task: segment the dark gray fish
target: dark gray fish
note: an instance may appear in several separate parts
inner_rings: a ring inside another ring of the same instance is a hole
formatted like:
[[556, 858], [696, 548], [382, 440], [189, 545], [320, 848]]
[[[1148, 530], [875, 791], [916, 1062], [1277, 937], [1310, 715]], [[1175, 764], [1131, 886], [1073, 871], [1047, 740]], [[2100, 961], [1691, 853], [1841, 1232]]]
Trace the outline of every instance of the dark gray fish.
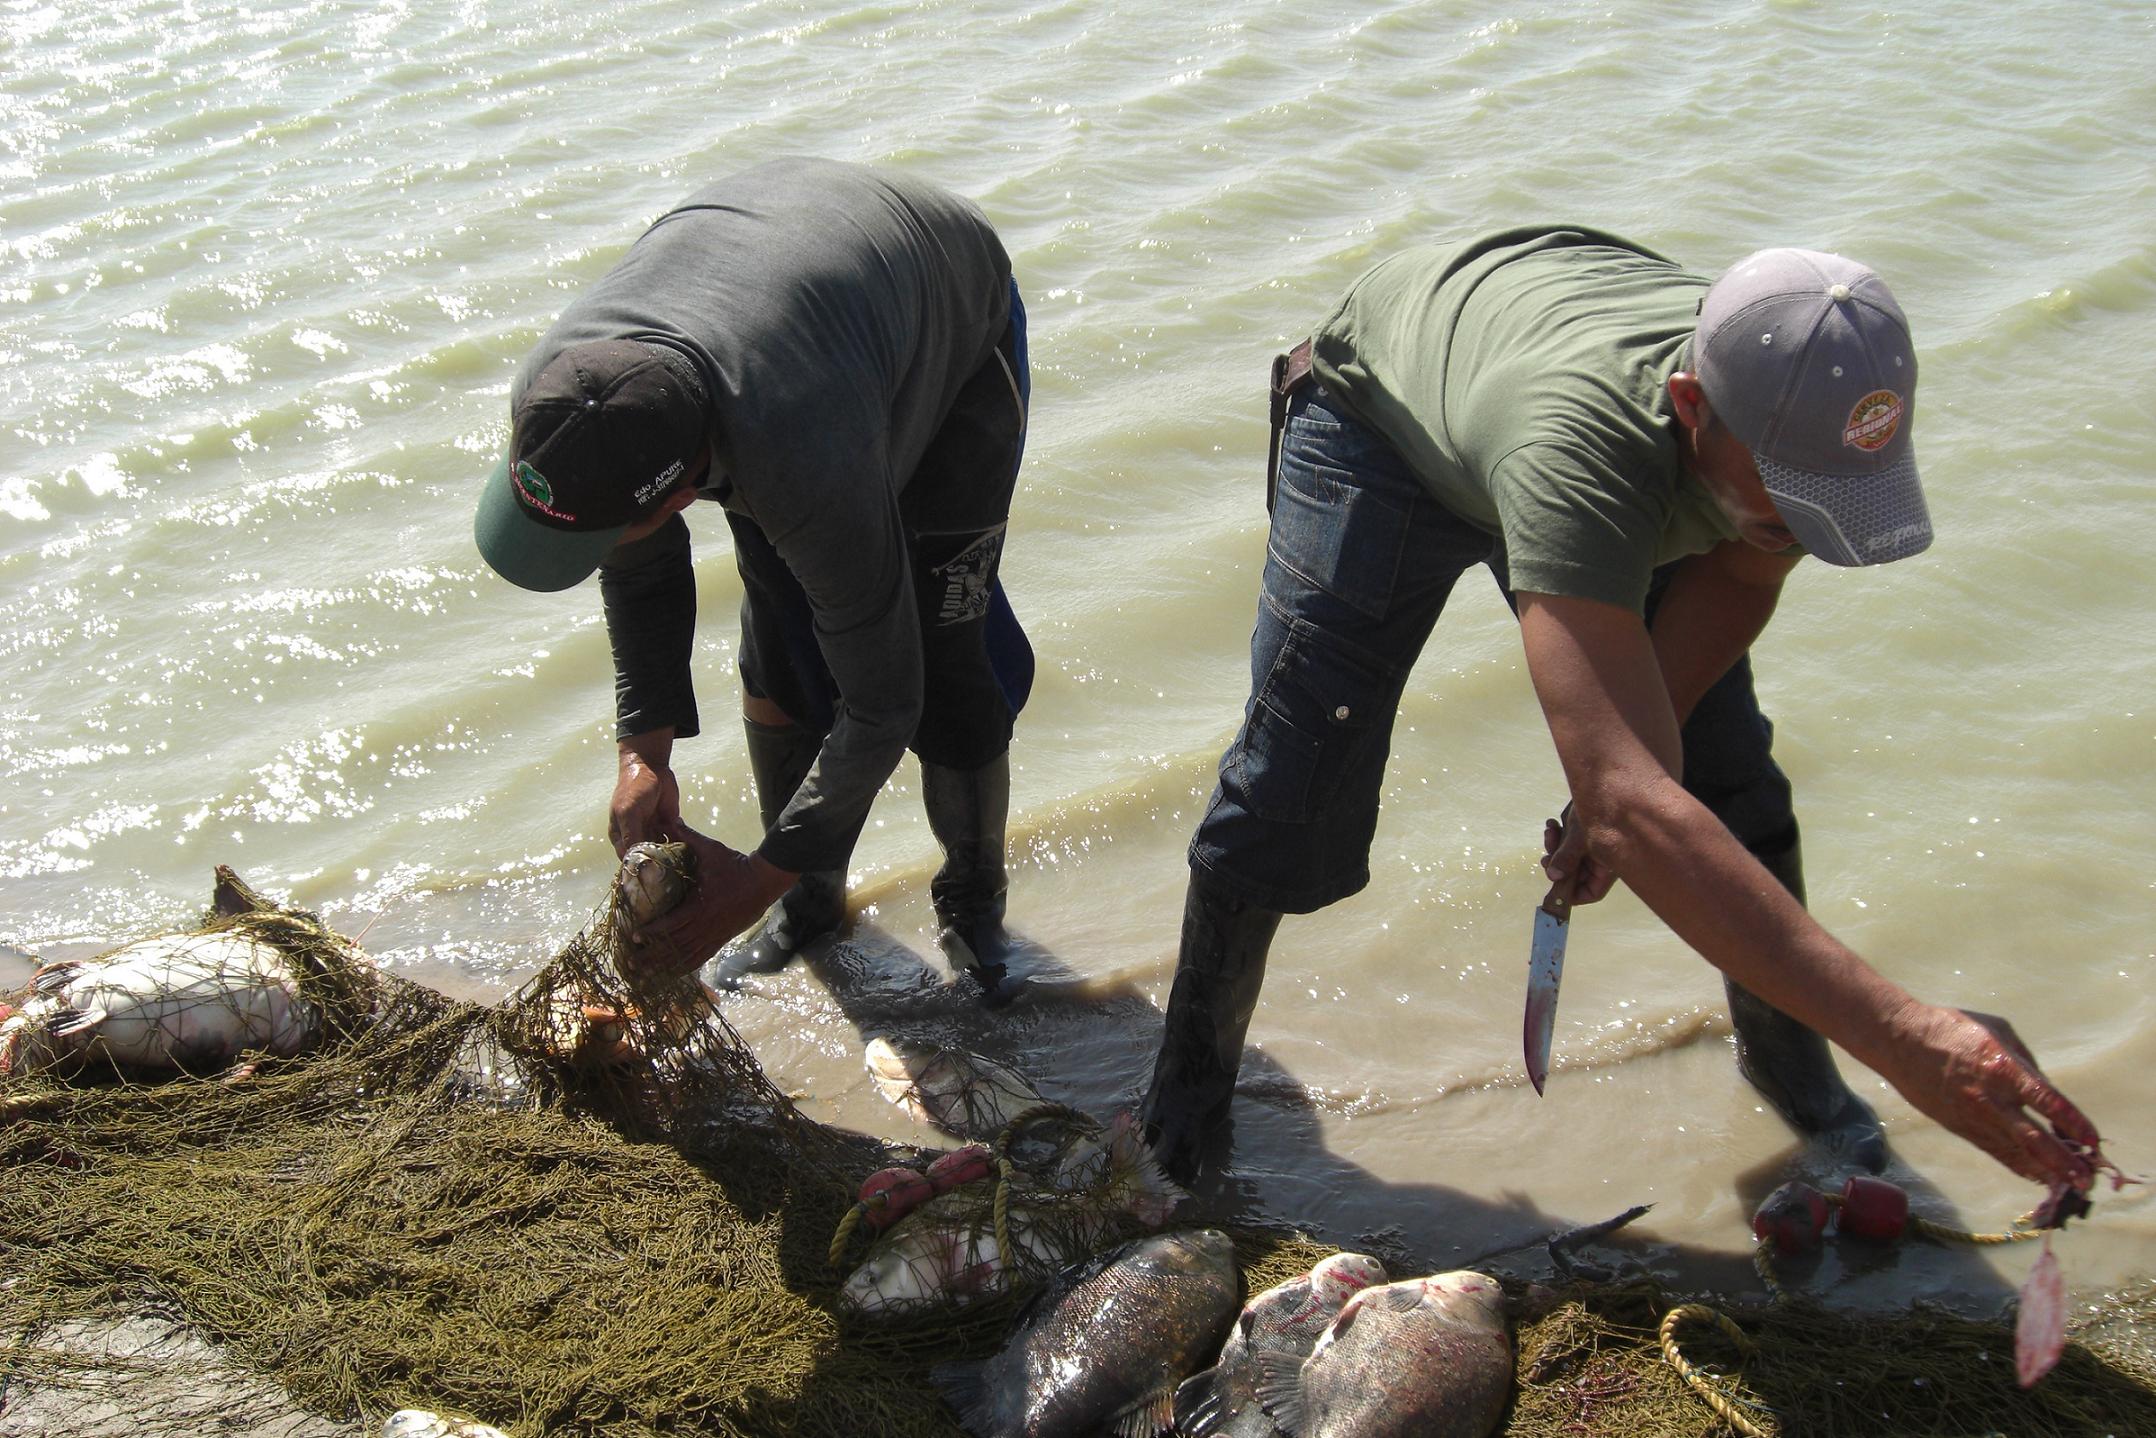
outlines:
[[1481, 1273], [1457, 1271], [1365, 1290], [1351, 1299], [1305, 1361], [1298, 1364], [1284, 1355], [1260, 1355], [1260, 1404], [1288, 1438], [1488, 1438], [1507, 1407], [1515, 1374], [1498, 1283]]
[[1145, 1237], [1106, 1252], [1060, 1275], [1019, 1312], [1003, 1349], [983, 1362], [940, 1365], [932, 1375], [968, 1431], [980, 1438], [1088, 1438], [1105, 1432], [1119, 1438], [1148, 1438], [1170, 1427], [1175, 1386], [1215, 1351], [1237, 1308], [1241, 1284], [1230, 1239], [1216, 1230], [1198, 1230]]
[[1259, 1355], [1271, 1351], [1301, 1362], [1354, 1294], [1386, 1281], [1387, 1275], [1380, 1261], [1363, 1254], [1337, 1253], [1321, 1261], [1310, 1272], [1267, 1290], [1245, 1304], [1214, 1365], [1186, 1380], [1175, 1393], [1175, 1430], [1188, 1438], [1277, 1438], [1279, 1429], [1258, 1402]]

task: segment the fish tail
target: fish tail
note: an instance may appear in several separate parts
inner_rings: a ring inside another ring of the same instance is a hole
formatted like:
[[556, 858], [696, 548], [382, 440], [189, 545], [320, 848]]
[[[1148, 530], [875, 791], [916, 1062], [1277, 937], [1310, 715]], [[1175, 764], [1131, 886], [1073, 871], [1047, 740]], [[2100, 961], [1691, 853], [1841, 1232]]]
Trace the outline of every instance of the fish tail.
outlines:
[[79, 971], [81, 966], [78, 960], [59, 960], [39, 966], [34, 972], [29, 982], [29, 991], [39, 994], [56, 992], [70, 982]]

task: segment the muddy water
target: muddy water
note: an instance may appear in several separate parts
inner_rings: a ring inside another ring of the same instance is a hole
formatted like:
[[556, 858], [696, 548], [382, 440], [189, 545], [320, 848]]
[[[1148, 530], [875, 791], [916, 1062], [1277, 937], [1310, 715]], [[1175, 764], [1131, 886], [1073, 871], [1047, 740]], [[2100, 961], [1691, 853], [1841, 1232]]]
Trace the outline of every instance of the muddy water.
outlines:
[[[0, 197], [0, 593], [0, 981], [199, 909], [215, 862], [329, 916], [397, 969], [471, 997], [505, 993], [583, 922], [610, 870], [602, 810], [613, 767], [607, 653], [593, 592], [527, 597], [487, 574], [468, 541], [474, 484], [504, 435], [507, 379], [543, 326], [659, 211], [708, 177], [783, 152], [887, 163], [975, 196], [1007, 236], [1032, 313], [1036, 412], [1005, 570], [1043, 665], [1015, 750], [1013, 918], [1043, 982], [1032, 1002], [986, 1017], [948, 989], [931, 941], [925, 886], [934, 861], [910, 766], [897, 774], [856, 855], [856, 938], [815, 966], [752, 982], [728, 1006], [783, 1083], [825, 1116], [906, 1134], [859, 1067], [864, 1032], [949, 1038], [1019, 1059], [1052, 1094], [1106, 1109], [1142, 1088], [1168, 983], [1189, 833], [1242, 703], [1262, 530], [1262, 374], [1360, 269], [1402, 245], [1540, 217], [1606, 225], [1712, 270], [1766, 243], [1841, 248], [1880, 267], [1912, 315], [1925, 377], [1917, 437], [1940, 534], [1930, 554], [1882, 572], [1800, 571], [1757, 664], [1801, 806], [1814, 907], [1833, 930], [1922, 995], [2007, 1013], [2134, 1168], [2154, 1167], [2156, 832], [2145, 535], [2155, 423], [2145, 342], [2156, 305], [2156, 47], [2143, 9], [2105, 0], [2061, 14], [1980, 2], [1945, 17], [1641, 6], [1132, 4], [663, 7], [122, 4], [9, 10]], [[1734, 1076], [1717, 977], [1624, 895], [1576, 919], [1548, 1097], [1524, 1086], [1516, 1040], [1538, 833], [1562, 786], [1495, 589], [1468, 581], [1410, 685], [1367, 894], [1283, 929], [1251, 1041], [1226, 1197], [1325, 1231], [1452, 1261], [1651, 1201], [1632, 1260], [1739, 1282], [1751, 1201], [1789, 1172], [1827, 1176]], [[702, 525], [697, 668], [709, 733], [679, 751], [688, 812], [744, 845], [756, 824], [731, 697], [733, 578], [722, 525]], [[1995, 1227], [2035, 1196], [1857, 1074], [1889, 1119], [1900, 1176], [1934, 1215]], [[1941, 1296], [1981, 1308], [2019, 1278], [2017, 1253], [1831, 1258], [1818, 1285], [1855, 1304]], [[2156, 1209], [2139, 1193], [2105, 1198], [2060, 1251], [2077, 1298], [2156, 1267]]]

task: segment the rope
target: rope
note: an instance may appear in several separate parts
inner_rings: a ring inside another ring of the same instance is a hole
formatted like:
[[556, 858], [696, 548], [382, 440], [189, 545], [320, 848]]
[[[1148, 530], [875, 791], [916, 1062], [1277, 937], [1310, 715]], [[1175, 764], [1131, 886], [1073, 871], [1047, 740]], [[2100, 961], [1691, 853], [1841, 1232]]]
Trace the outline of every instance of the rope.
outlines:
[[0, 1096], [0, 1123], [35, 1112], [39, 1109], [57, 1105], [67, 1096], [63, 1090], [45, 1091]]
[[[994, 1234], [1005, 1265], [1016, 1265], [1009, 1233], [1009, 1198], [1018, 1169], [1008, 1150], [1026, 1127], [1043, 1119], [1058, 1118], [1097, 1128], [1096, 1122], [1080, 1110], [1050, 1101], [1028, 1108], [1008, 1122], [995, 1141], [992, 1152], [995, 1161], [997, 1184], [993, 1205]], [[889, 1189], [858, 1201], [841, 1217], [827, 1251], [827, 1262], [834, 1271], [842, 1267], [848, 1245], [866, 1215], [889, 1207]], [[987, 1174], [967, 1182], [980, 1182]]]
[[1756, 1352], [1756, 1344], [1732, 1320], [1705, 1304], [1687, 1304], [1671, 1310], [1663, 1319], [1659, 1331], [1660, 1346], [1665, 1358], [1684, 1380], [1724, 1422], [1746, 1438], [1774, 1438], [1774, 1429], [1761, 1427], [1740, 1411], [1736, 1404], [1683, 1356], [1675, 1335], [1679, 1325], [1688, 1319], [1714, 1323], [1734, 1344], [1747, 1359]]
[[[1679, 1321], [1688, 1317], [1713, 1319], [1748, 1355], [1755, 1347], [1728, 1319], [1707, 1305], [1691, 1304], [1669, 1311], [1661, 1326], [1661, 1343], [1665, 1357], [1714, 1410], [1747, 1438], [1761, 1438], [1757, 1430], [1727, 1408], [1727, 1401], [1684, 1361], [1672, 1334]], [[1952, 1227], [1911, 1212], [1906, 1217], [1906, 1230], [1936, 1241], [1984, 1246], [2021, 1242], [2040, 1236], [2032, 1213], [2018, 1217], [2007, 1231], [1977, 1232]], [[1752, 1256], [1753, 1266], [1774, 1302], [1784, 1302], [1789, 1297], [1774, 1268], [1772, 1241], [1763, 1238], [1756, 1242]], [[1821, 1195], [1830, 1211], [1838, 1213], [1846, 1203], [1843, 1194], [1825, 1193]]]
[[877, 1203], [885, 1197], [879, 1193], [873, 1200], [864, 1200], [856, 1202], [841, 1219], [828, 1249], [828, 1266], [835, 1271], [842, 1267], [845, 1251], [849, 1241], [864, 1216], [870, 1209], [873, 1203]]
[[1956, 1229], [1924, 1218], [1913, 1213], [1908, 1218], [1909, 1229], [1938, 1241], [1967, 1243], [1977, 1245], [1998, 1245], [2030, 1240], [2040, 1236], [2041, 1231], [2029, 1226], [2030, 1216], [2025, 1214], [2010, 1230], [2001, 1232], [1973, 1232]]
[[1042, 1118], [1064, 1118], [1088, 1127], [1097, 1127], [1096, 1121], [1081, 1111], [1059, 1103], [1044, 1102], [1023, 1111], [1012, 1119], [997, 1136], [992, 1151], [997, 1167], [997, 1185], [993, 1202], [994, 1231], [1001, 1260], [1009, 1269], [1016, 1270], [1016, 1255], [1010, 1241], [1008, 1222], [1009, 1202], [1016, 1167], [1008, 1151], [1018, 1136], [1028, 1125]]

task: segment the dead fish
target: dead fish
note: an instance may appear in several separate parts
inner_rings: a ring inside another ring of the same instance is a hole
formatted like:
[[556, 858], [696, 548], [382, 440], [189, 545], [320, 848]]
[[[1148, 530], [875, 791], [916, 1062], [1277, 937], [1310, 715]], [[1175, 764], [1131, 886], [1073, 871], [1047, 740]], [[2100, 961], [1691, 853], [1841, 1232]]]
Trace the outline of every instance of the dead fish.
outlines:
[[385, 1421], [378, 1438], [509, 1438], [501, 1429], [473, 1420], [452, 1419], [428, 1410], [404, 1409], [391, 1414]]
[[882, 1235], [840, 1288], [840, 1303], [864, 1315], [893, 1315], [964, 1303], [1007, 1292], [1018, 1275], [1050, 1272], [1076, 1261], [1119, 1230], [1159, 1227], [1185, 1195], [1160, 1168], [1133, 1119], [1125, 1113], [1100, 1134], [1079, 1141], [1043, 1178], [1055, 1197], [1039, 1204], [1022, 1197], [1010, 1203], [1006, 1225], [1011, 1251], [1003, 1250], [980, 1196], [972, 1191], [946, 1192], [916, 1207]]
[[[633, 1061], [642, 1055], [634, 1027], [644, 1011], [603, 996], [564, 988], [549, 996], [545, 1009], [544, 1047], [556, 1056], [576, 1064], [603, 1066]], [[617, 944], [627, 942], [629, 934], [674, 909], [694, 886], [693, 853], [685, 843], [640, 842], [625, 852], [610, 887], [612, 901], [607, 917]], [[679, 983], [679, 991], [645, 996], [656, 1019], [646, 1024], [647, 1038], [671, 1045], [683, 1043], [718, 1009], [718, 996], [693, 974]]]
[[632, 931], [675, 908], [694, 884], [693, 853], [684, 842], [655, 843], [646, 841], [631, 846], [623, 856], [613, 884], [617, 938], [627, 938], [624, 929]]
[[2054, 1368], [2064, 1352], [2067, 1324], [2067, 1298], [2062, 1275], [2051, 1248], [2050, 1235], [2045, 1233], [2043, 1251], [2021, 1289], [2015, 1327], [2015, 1352], [2017, 1383], [2022, 1388], [2032, 1387]]
[[1301, 1363], [1353, 1295], [1386, 1282], [1387, 1272], [1377, 1259], [1357, 1253], [1337, 1253], [1321, 1261], [1309, 1272], [1267, 1290], [1245, 1304], [1214, 1365], [1185, 1381], [1177, 1390], [1174, 1403], [1176, 1431], [1191, 1438], [1275, 1438], [1279, 1431], [1258, 1401], [1259, 1355], [1276, 1352]]
[[1301, 1364], [1283, 1354], [1260, 1354], [1259, 1401], [1287, 1438], [1484, 1438], [1493, 1431], [1509, 1400], [1515, 1370], [1499, 1285], [1485, 1274], [1462, 1270], [1370, 1288], [1352, 1297]]
[[211, 1073], [228, 1068], [245, 1053], [288, 1058], [305, 1051], [321, 1033], [322, 1011], [303, 996], [291, 965], [278, 947], [235, 930], [154, 937], [90, 959], [59, 961], [40, 968], [0, 1024], [0, 1075], [74, 1066], [98, 1059], [138, 1069]]
[[864, 1059], [878, 1092], [918, 1121], [965, 1140], [993, 1141], [1014, 1118], [1046, 1101], [1029, 1080], [1012, 1068], [981, 1056], [955, 1049], [926, 1047], [879, 1037], [867, 1044]]
[[1085, 1438], [1108, 1432], [1123, 1438], [1148, 1438], [1171, 1425], [1174, 1386], [1215, 1347], [1235, 1311], [1240, 1285], [1231, 1241], [1215, 1229], [1146, 1237], [1118, 1247], [1061, 1274], [1023, 1307], [1003, 1348], [984, 1362], [942, 1365], [931, 1376], [975, 1438]]

